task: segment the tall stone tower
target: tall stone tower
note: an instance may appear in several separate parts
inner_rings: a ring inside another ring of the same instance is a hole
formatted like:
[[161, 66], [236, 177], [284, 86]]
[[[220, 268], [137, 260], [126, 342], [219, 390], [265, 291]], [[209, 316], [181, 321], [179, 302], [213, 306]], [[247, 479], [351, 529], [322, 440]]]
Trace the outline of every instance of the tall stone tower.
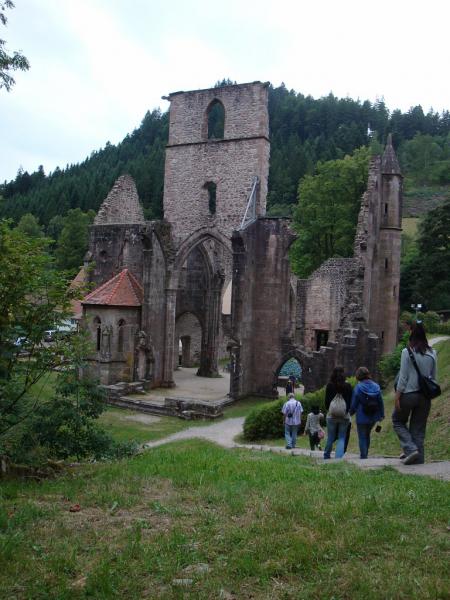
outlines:
[[258, 178], [256, 202], [256, 216], [265, 213], [269, 156], [268, 84], [259, 82], [170, 94], [170, 125], [165, 167], [164, 210], [165, 219], [171, 223], [176, 242], [180, 243], [201, 228], [213, 229], [230, 240], [233, 229], [238, 228], [244, 215], [249, 195], [256, 177]]
[[392, 138], [390, 133], [381, 163], [381, 189], [380, 224], [378, 258], [378, 309], [375, 330], [383, 339], [383, 353], [392, 351], [397, 342], [397, 330], [399, 314], [399, 296], [402, 218], [402, 187], [403, 179], [400, 168], [392, 143]]
[[402, 177], [390, 134], [382, 157], [373, 157], [369, 172], [368, 187], [363, 197], [355, 243], [355, 256], [362, 260], [364, 267], [364, 286], [362, 298], [362, 308], [365, 320], [370, 331], [376, 334], [382, 342], [383, 354], [392, 351], [397, 342], [399, 307], [402, 201]]

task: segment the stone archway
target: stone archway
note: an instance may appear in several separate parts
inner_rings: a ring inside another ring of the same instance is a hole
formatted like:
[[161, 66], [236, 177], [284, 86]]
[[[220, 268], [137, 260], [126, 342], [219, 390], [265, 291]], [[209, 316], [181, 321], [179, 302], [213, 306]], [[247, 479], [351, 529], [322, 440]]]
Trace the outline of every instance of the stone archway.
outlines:
[[299, 348], [295, 348], [281, 356], [277, 361], [272, 371], [272, 376], [273, 388], [276, 388], [279, 379], [279, 375], [284, 365], [286, 365], [289, 361], [294, 360], [299, 364], [301, 371], [301, 381], [306, 391], [310, 390], [314, 388], [314, 383], [313, 372], [311, 367], [312, 361], [312, 356]]
[[215, 229], [201, 228], [186, 239], [180, 246], [170, 269], [166, 297], [166, 339], [165, 372], [172, 372], [177, 360], [179, 340], [176, 336], [176, 321], [184, 312], [194, 313], [202, 326], [202, 339], [198, 375], [207, 377], [218, 376], [218, 355], [221, 327], [222, 290], [226, 274], [231, 274], [231, 253], [229, 241]]
[[201, 349], [203, 330], [202, 325], [199, 319], [194, 313], [189, 312], [185, 312], [177, 316], [175, 329], [176, 333], [175, 340], [175, 345], [178, 349], [178, 354], [175, 361], [176, 366], [186, 367], [190, 368], [200, 364], [201, 354]]

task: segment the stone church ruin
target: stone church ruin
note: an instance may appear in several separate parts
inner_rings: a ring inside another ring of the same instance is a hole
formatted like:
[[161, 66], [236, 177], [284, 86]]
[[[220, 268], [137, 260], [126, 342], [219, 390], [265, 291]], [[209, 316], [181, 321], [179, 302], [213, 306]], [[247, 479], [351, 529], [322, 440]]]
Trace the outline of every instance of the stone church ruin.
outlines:
[[295, 237], [288, 219], [265, 216], [269, 159], [268, 83], [253, 83], [171, 94], [169, 139], [166, 151], [164, 191], [164, 220], [146, 222], [133, 179], [127, 175], [120, 176], [102, 205], [91, 228], [86, 272], [94, 290], [83, 299], [83, 323], [91, 334], [94, 351], [88, 359], [89, 370], [104, 384], [140, 382], [146, 389], [174, 386], [174, 370], [180, 366], [198, 366], [198, 376], [213, 377], [218, 376], [218, 360], [227, 357], [230, 373], [230, 395], [234, 400], [251, 394], [272, 397], [279, 370], [289, 357], [299, 360], [306, 391], [323, 386], [335, 364], [343, 364], [349, 375], [362, 363], [374, 371], [381, 353], [393, 350], [397, 340], [402, 188], [402, 177], [390, 138], [383, 156], [371, 159], [367, 190], [362, 198], [352, 258], [330, 258], [306, 280], [299, 279], [291, 272], [287, 253]]

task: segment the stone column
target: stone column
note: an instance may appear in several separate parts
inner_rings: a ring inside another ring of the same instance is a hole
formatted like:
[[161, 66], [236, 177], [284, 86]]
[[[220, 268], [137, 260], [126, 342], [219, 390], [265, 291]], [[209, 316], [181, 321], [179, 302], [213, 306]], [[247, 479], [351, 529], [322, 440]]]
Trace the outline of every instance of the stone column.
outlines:
[[224, 280], [218, 277], [214, 279], [213, 289], [208, 290], [207, 299], [207, 307], [205, 319], [204, 329], [202, 337], [202, 343], [200, 367], [196, 375], [207, 377], [213, 377], [218, 375], [218, 367], [217, 363], [221, 306], [221, 288]]
[[[143, 283], [144, 295], [141, 314], [141, 321], [139, 329], [147, 332], [150, 329], [149, 324], [150, 302], [150, 298], [148, 291], [151, 285], [151, 281], [152, 269], [151, 270], [153, 251], [149, 243], [144, 245], [143, 256]], [[134, 372], [137, 373], [138, 364], [134, 364]]]
[[165, 328], [164, 368], [163, 369], [163, 387], [174, 387], [173, 374], [175, 351], [175, 326], [176, 300], [177, 290], [168, 288], [166, 292]]

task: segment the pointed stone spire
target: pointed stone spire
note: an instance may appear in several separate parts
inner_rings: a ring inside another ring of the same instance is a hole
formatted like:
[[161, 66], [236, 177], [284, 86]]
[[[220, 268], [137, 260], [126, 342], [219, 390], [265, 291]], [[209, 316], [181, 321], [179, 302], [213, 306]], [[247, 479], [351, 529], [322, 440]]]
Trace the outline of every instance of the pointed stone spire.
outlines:
[[94, 225], [117, 224], [139, 224], [145, 221], [142, 207], [140, 203], [135, 183], [133, 179], [130, 175], [122, 175], [116, 181], [113, 187], [106, 198], [103, 202], [94, 220]]
[[401, 175], [401, 171], [395, 151], [392, 144], [392, 134], [388, 134], [387, 143], [382, 157], [381, 170], [382, 174]]

